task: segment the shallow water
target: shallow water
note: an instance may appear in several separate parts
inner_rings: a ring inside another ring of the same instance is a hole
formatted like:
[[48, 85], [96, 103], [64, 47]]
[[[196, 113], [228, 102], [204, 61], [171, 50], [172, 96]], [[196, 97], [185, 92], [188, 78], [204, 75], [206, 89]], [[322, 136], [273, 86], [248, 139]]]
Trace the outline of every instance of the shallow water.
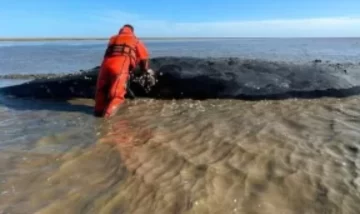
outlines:
[[[75, 100], [65, 103], [0, 97], [0, 214], [46, 213], [122, 213], [129, 214], [154, 213], [215, 214], [219, 213], [260, 214], [317, 214], [322, 213], [351, 214], [360, 213], [360, 158], [359, 154], [360, 124], [360, 97], [351, 97], [343, 99], [292, 100], [248, 102], [239, 100], [216, 100], [196, 101], [190, 100], [166, 101], [145, 99], [128, 101], [120, 110], [117, 116], [108, 121], [92, 117], [93, 100]], [[357, 63], [360, 56], [359, 39], [303, 39], [295, 40], [244, 39], [224, 41], [155, 41], [148, 43], [154, 56], [232, 56], [278, 60], [299, 60], [310, 61], [316, 59]], [[82, 42], [60, 43], [8, 43], [0, 47], [0, 73], [45, 73], [86, 69], [98, 65], [104, 46], [101, 42]], [[12, 80], [0, 80], [0, 87], [18, 83]]]
[[[360, 96], [344, 99], [296, 100], [251, 102], [228, 100], [193, 101], [189, 100], [175, 101], [136, 100], [127, 102], [116, 117], [107, 122], [90, 116], [92, 101], [74, 101], [70, 104], [54, 105], [29, 101], [21, 102], [10, 99], [1, 99], [6, 107], [0, 107], [1, 127], [0, 161], [1, 175], [0, 213], [267, 213], [345, 213], [360, 213], [360, 165], [359, 146]], [[85, 102], [89, 108], [81, 106], [75, 111], [69, 105], [78, 105]]]

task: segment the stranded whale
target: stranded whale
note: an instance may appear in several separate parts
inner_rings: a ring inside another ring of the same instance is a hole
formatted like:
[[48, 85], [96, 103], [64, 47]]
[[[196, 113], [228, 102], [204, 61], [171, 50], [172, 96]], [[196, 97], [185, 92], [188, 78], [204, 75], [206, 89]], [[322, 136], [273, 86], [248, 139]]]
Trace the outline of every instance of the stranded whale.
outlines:
[[[307, 63], [297, 63], [242, 59], [236, 58], [204, 58], [182, 57], [158, 57], [150, 60], [150, 65], [156, 73], [158, 82], [148, 93], [138, 77], [131, 77], [129, 84], [132, 93], [128, 93], [127, 97], [150, 97], [160, 99], [179, 99], [183, 98], [196, 99], [205, 99], [222, 98], [255, 100], [264, 99], [306, 98], [333, 97], [342, 97], [360, 94], [360, 84], [359, 65], [351, 64], [337, 64], [323, 63], [319, 60]], [[5, 75], [0, 78], [17, 78], [22, 79], [29, 78], [34, 80], [25, 83], [0, 89], [0, 93], [17, 97], [28, 97], [42, 99], [49, 99], [94, 98], [95, 88], [99, 66], [89, 70], [70, 74], [16, 75]]]

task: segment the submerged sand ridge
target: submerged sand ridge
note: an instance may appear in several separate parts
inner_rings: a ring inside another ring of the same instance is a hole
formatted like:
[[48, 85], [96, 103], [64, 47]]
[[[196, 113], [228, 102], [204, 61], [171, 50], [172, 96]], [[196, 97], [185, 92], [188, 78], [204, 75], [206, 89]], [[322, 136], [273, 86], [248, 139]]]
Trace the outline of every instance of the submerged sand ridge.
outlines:
[[[233, 100], [179, 101], [139, 100], [127, 101], [117, 116], [106, 122], [74, 111], [63, 116], [46, 114], [45, 122], [56, 119], [58, 132], [36, 139], [26, 151], [14, 151], [10, 146], [1, 151], [1, 160], [0, 209], [4, 213], [171, 213], [263, 213], [267, 214], [284, 213], [332, 213], [353, 214], [360, 212], [359, 176], [360, 162], [358, 138], [360, 127], [358, 122], [360, 118], [359, 97], [340, 99], [294, 100], [248, 102]], [[67, 129], [59, 129], [64, 121], [79, 120], [76, 124], [67, 124]], [[20, 119], [26, 123], [31, 123], [24, 111]], [[48, 148], [56, 148], [55, 145], [67, 148], [63, 150], [57, 149], [52, 152]], [[86, 128], [76, 127], [80, 124]]]
[[[201, 99], [216, 98], [261, 99], [280, 99], [297, 97], [302, 98], [317, 98], [326, 96], [333, 97], [343, 97], [360, 94], [360, 80], [359, 65], [350, 63], [334, 64], [317, 60], [307, 63], [297, 63], [242, 59], [236, 58], [202, 58], [180, 57], [160, 57], [151, 59], [151, 67], [157, 72], [158, 84], [147, 94], [136, 78], [131, 79], [130, 87], [137, 97], [147, 97], [164, 99], [185, 98]], [[0, 78], [34, 78], [35, 80], [25, 84], [0, 89], [1, 93], [19, 97], [50, 98], [60, 99], [81, 98], [93, 98], [99, 67], [90, 70], [66, 75], [49, 74], [43, 75], [5, 75]]]

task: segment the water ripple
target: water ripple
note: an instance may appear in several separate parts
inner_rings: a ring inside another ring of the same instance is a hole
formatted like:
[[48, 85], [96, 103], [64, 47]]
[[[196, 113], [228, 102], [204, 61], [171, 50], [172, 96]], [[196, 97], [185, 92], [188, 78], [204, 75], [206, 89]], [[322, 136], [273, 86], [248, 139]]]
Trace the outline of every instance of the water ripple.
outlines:
[[[230, 213], [339, 213], [354, 214], [360, 211], [357, 205], [360, 201], [360, 181], [359, 130], [360, 110], [357, 106], [358, 97], [344, 99], [298, 100], [251, 102], [220, 100], [194, 101], [190, 100], [172, 101], [134, 100], [124, 105], [117, 116], [108, 121], [94, 120], [91, 116], [75, 113], [54, 114], [51, 110], [16, 112], [14, 117], [6, 113], [10, 109], [0, 110], [0, 116], [4, 118], [1, 124], [0, 134], [5, 140], [0, 149], [0, 210], [6, 213], [92, 213]], [[25, 145], [26, 149], [19, 149], [18, 144]]]

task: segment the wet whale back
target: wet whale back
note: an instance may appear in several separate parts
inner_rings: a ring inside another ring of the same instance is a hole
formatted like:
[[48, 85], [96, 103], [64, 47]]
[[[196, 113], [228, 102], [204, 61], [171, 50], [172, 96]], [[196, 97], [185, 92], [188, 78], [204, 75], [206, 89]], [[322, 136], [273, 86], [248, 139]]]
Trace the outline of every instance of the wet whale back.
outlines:
[[[187, 98], [198, 99], [219, 98], [256, 99], [279, 99], [297, 97], [313, 98], [324, 96], [348, 96], [358, 93], [358, 86], [360, 82], [355, 70], [351, 72], [352, 65], [342, 66], [316, 62], [300, 64], [259, 60], [250, 60], [235, 58], [208, 58], [176, 57], [160, 57], [151, 59], [150, 65], [156, 72], [158, 83], [149, 94], [145, 93], [142, 87], [135, 78], [130, 80], [130, 88], [137, 97], [152, 97], [162, 99], [170, 99]], [[50, 78], [39, 78], [24, 84], [1, 89], [2, 93], [19, 97], [24, 97], [66, 99], [79, 97], [84, 98], [94, 98], [96, 81], [99, 67], [87, 71], [68, 75], [56, 75]]]

